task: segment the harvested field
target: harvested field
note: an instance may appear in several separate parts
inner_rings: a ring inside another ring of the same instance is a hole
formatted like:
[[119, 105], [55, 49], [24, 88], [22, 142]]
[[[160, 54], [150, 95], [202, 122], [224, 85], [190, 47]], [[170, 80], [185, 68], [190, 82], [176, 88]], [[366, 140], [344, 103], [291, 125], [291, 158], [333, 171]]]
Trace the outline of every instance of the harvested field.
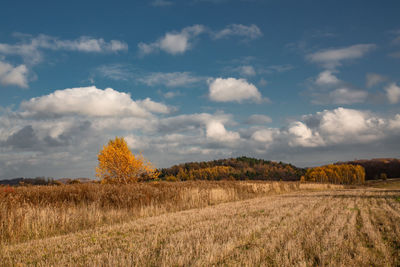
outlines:
[[301, 192], [263, 197], [215, 205], [199, 209], [194, 209], [133, 220], [127, 222], [85, 230], [75, 233], [22, 243], [2, 245], [0, 256], [0, 262], [7, 266], [22, 264], [30, 264], [40, 266], [57, 265], [106, 266], [125, 266], [129, 265], [142, 266], [185, 266], [189, 265], [200, 266], [317, 266], [400, 266], [400, 189], [359, 188], [308, 192]]

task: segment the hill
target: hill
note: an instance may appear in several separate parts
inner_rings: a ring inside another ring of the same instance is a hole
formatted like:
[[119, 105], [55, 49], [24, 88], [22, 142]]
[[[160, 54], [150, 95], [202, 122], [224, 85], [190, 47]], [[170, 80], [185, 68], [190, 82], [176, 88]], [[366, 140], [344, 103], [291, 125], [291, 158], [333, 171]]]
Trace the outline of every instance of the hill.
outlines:
[[291, 164], [284, 163], [246, 157], [243, 157], [224, 159], [202, 162], [193, 162], [176, 165], [169, 168], [160, 169], [160, 178], [164, 180], [179, 180], [183, 181], [188, 180], [220, 180], [224, 179], [233, 180], [275, 180], [292, 181], [299, 180], [301, 176], [305, 174], [305, 169], [297, 167]]
[[361, 165], [365, 170], [366, 176], [366, 180], [373, 180], [380, 179], [382, 174], [389, 178], [396, 178], [400, 177], [400, 159], [392, 158], [378, 158], [374, 159], [369, 160], [365, 159], [343, 162], [338, 162], [335, 164], [344, 164]]

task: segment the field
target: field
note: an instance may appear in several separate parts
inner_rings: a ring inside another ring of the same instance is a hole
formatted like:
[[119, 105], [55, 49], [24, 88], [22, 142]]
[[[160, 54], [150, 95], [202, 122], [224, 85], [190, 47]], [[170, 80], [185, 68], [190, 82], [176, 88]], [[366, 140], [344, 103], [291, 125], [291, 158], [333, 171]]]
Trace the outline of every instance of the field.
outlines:
[[[2, 193], [2, 234], [0, 261], [4, 266], [27, 265], [46, 266], [50, 265], [109, 266], [125, 266], [129, 265], [144, 266], [208, 266], [213, 265], [232, 266], [400, 266], [400, 181], [393, 180], [385, 183], [368, 184], [362, 187], [347, 188], [323, 184], [228, 182], [178, 183], [147, 185], [143, 188], [102, 188], [98, 185], [58, 187], [18, 188], [13, 192]], [[155, 200], [147, 199], [145, 194], [134, 199], [126, 199], [130, 193], [139, 191], [156, 196]], [[120, 199], [109, 200], [105, 196], [111, 192], [119, 194]], [[14, 208], [6, 207], [4, 199], [11, 202]], [[90, 190], [97, 192], [93, 196], [89, 195]], [[53, 196], [48, 192], [49, 188], [53, 189]], [[20, 228], [24, 234], [16, 233]]]

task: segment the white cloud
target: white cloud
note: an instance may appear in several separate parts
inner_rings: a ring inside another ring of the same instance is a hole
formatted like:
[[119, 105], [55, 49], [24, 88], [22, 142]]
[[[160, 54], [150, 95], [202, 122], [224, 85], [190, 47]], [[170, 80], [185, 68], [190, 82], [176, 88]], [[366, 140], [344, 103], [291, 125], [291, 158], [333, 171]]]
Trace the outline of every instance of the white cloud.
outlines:
[[360, 90], [355, 90], [344, 87], [333, 90], [329, 94], [329, 101], [334, 104], [345, 105], [347, 105], [357, 103], [361, 103], [365, 101], [368, 96], [368, 92]]
[[145, 117], [150, 116], [151, 112], [164, 113], [168, 112], [169, 108], [162, 104], [154, 102], [149, 99], [134, 102], [129, 94], [117, 91], [111, 88], [103, 90], [92, 86], [86, 87], [58, 90], [48, 95], [31, 99], [21, 103], [21, 107], [24, 111], [23, 116], [44, 116], [81, 115], [100, 117], [106, 116], [130, 116]]
[[389, 101], [391, 104], [395, 104], [399, 102], [400, 100], [400, 87], [398, 86], [394, 83], [393, 83], [386, 87], [385, 90], [387, 94], [387, 97]]
[[219, 31], [214, 33], [213, 35], [215, 39], [228, 38], [226, 37], [237, 36], [246, 37], [250, 39], [256, 39], [262, 36], [263, 35], [261, 31], [258, 26], [253, 24], [249, 26], [244, 25], [240, 24], [232, 24], [230, 25], [229, 25], [225, 28]]
[[388, 78], [384, 76], [379, 74], [373, 73], [370, 73], [366, 74], [366, 87], [369, 88], [370, 88], [379, 84], [386, 81], [387, 79]]
[[376, 48], [376, 44], [358, 44], [352, 46], [341, 48], [333, 49], [329, 49], [323, 50], [313, 53], [307, 55], [307, 59], [313, 62], [320, 64], [326, 68], [331, 69], [341, 65], [343, 61], [353, 59], [361, 58], [367, 53]]
[[149, 86], [158, 86], [177, 87], [190, 86], [199, 82], [205, 80], [205, 78], [199, 77], [193, 75], [189, 72], [176, 72], [168, 73], [154, 72], [139, 78], [138, 77], [138, 81], [145, 84]]
[[212, 121], [207, 124], [206, 133], [207, 138], [220, 142], [225, 142], [229, 143], [234, 142], [241, 138], [240, 137], [240, 136], [237, 132], [227, 131], [224, 126], [222, 122], [216, 121]]
[[251, 136], [251, 139], [257, 142], [262, 143], [265, 145], [269, 145], [270, 144], [274, 141], [276, 133], [279, 132], [277, 129], [261, 129], [263, 130], [258, 130], [254, 132]]
[[247, 100], [260, 103], [262, 99], [261, 93], [258, 90], [253, 84], [249, 83], [244, 79], [226, 78], [217, 78], [209, 82], [209, 98], [214, 101], [219, 102], [238, 102], [240, 103]]
[[326, 110], [322, 112], [318, 112], [316, 115], [306, 118], [309, 120], [316, 120], [320, 122], [316, 130], [323, 139], [326, 144], [343, 144], [356, 142], [359, 143], [370, 142], [380, 138], [382, 134], [382, 129], [385, 123], [384, 121], [368, 112], [351, 109], [339, 108], [332, 110]]
[[289, 137], [289, 146], [293, 146], [314, 147], [323, 146], [324, 142], [320, 136], [318, 132], [313, 132], [307, 125], [302, 122], [297, 121], [291, 124], [288, 129]]
[[[60, 94], [65, 103], [52, 94], [24, 102], [16, 112], [3, 110], [0, 116], [0, 178], [42, 175], [59, 177], [72, 176], [86, 176], [93, 177], [97, 154], [102, 145], [115, 136], [125, 136], [130, 148], [136, 152], [143, 151], [144, 155], [160, 167], [165, 167], [181, 162], [207, 160], [245, 155], [288, 161], [296, 164], [312, 157], [309, 163], [322, 157], [333, 156], [327, 160], [340, 160], [347, 154], [347, 159], [366, 155], [375, 156], [377, 149], [382, 148], [385, 154], [396, 154], [399, 148], [398, 142], [400, 125], [400, 114], [390, 117], [382, 117], [367, 111], [342, 108], [327, 110], [304, 116], [298, 120], [278, 128], [264, 128], [261, 124], [255, 125], [239, 124], [235, 122], [232, 115], [219, 112], [212, 114], [207, 113], [185, 114], [174, 116], [159, 114], [168, 111], [161, 103], [154, 102], [149, 99], [139, 100], [132, 100], [130, 96], [111, 89], [107, 91], [94, 88], [91, 96], [87, 96], [82, 89], [68, 89]], [[132, 115], [132, 102], [149, 115], [144, 117]], [[260, 119], [268, 121], [265, 115], [255, 114]], [[99, 114], [97, 103], [106, 110]], [[115, 108], [118, 102], [122, 109]], [[46, 118], [39, 115], [46, 112]], [[86, 110], [85, 105], [94, 111]], [[235, 126], [235, 130], [227, 129]], [[106, 101], [110, 106], [105, 105]]]
[[161, 103], [155, 102], [150, 99], [151, 98], [147, 98], [145, 99], [136, 101], [140, 107], [141, 107], [148, 111], [155, 113], [167, 114], [170, 113], [171, 109], [171, 108]]
[[250, 116], [249, 116], [246, 122], [246, 123], [255, 125], [259, 125], [266, 124], [272, 122], [272, 120], [269, 116], [260, 114], [254, 114]]
[[328, 70], [321, 72], [317, 78], [315, 82], [318, 85], [330, 85], [339, 83], [340, 81], [336, 76], [332, 74], [332, 71]]
[[141, 55], [145, 55], [157, 52], [160, 50], [173, 55], [183, 54], [192, 47], [192, 43], [193, 39], [205, 31], [205, 27], [202, 25], [194, 25], [192, 26], [183, 28], [180, 32], [167, 32], [163, 37], [152, 43], [147, 44], [145, 43], [139, 43], [138, 45], [139, 51]]
[[15, 67], [8, 63], [0, 61], [0, 83], [3, 85], [14, 85], [25, 88], [28, 87], [28, 83], [27, 79], [28, 71], [27, 67], [23, 64]]

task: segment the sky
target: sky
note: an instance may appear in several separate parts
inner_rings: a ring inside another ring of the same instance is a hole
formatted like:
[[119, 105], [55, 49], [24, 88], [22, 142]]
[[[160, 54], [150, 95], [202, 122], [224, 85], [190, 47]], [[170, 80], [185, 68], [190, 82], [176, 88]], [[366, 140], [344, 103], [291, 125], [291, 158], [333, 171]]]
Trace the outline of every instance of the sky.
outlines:
[[400, 1], [340, 0], [231, 0], [67, 1], [33, 1], [3, 0], [0, 6], [0, 179], [20, 177], [94, 177], [98, 153], [107, 142], [117, 136], [124, 137], [133, 153], [141, 153], [159, 168], [185, 162], [245, 156], [288, 162], [303, 167], [356, 159], [387, 157], [400, 157]]

